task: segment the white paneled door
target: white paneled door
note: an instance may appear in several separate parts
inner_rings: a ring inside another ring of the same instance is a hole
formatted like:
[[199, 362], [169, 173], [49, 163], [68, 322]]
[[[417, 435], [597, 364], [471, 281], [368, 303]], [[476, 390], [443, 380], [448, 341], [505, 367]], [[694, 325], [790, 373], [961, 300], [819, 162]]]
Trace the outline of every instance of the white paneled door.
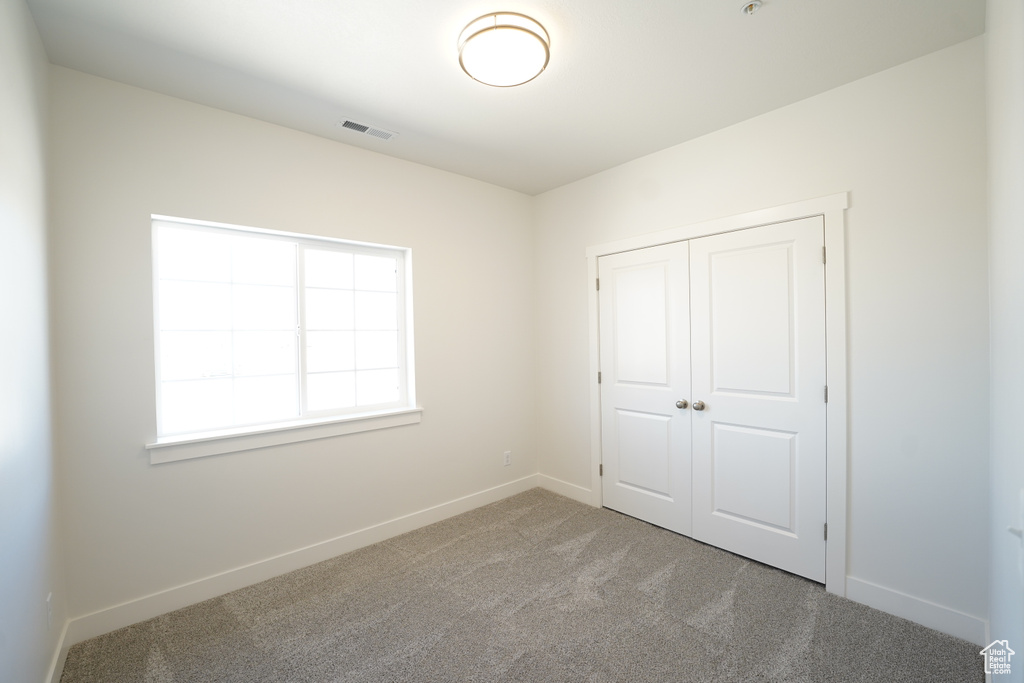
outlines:
[[600, 258], [601, 369], [608, 376], [601, 390], [605, 505], [714, 545], [820, 582], [825, 580], [825, 315], [822, 217], [812, 217]]
[[826, 469], [825, 464], [825, 319], [823, 247], [824, 228], [821, 216], [691, 240], [691, 290], [692, 400], [704, 404], [704, 410], [693, 412], [693, 537], [700, 540], [823, 583], [825, 576]]
[[599, 261], [600, 340], [602, 395], [603, 505], [688, 536], [691, 532], [691, 507], [690, 422], [688, 411], [676, 407], [676, 402], [687, 398], [690, 384], [687, 243], [683, 242], [602, 257]]

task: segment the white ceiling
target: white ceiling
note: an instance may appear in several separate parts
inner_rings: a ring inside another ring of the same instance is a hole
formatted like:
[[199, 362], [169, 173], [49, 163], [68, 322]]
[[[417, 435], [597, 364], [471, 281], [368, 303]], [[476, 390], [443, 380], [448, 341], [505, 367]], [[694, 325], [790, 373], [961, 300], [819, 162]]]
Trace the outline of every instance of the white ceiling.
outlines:
[[[533, 195], [808, 97], [983, 33], [985, 0], [770, 0], [752, 17], [741, 12], [742, 0], [205, 0], [27, 0], [53, 63], [260, 119], [486, 181]], [[456, 41], [463, 26], [478, 16], [495, 10], [524, 12], [540, 21], [552, 35], [550, 67], [536, 80], [517, 88], [490, 88], [468, 78], [458, 66]], [[344, 117], [400, 134], [387, 142], [338, 127]]]

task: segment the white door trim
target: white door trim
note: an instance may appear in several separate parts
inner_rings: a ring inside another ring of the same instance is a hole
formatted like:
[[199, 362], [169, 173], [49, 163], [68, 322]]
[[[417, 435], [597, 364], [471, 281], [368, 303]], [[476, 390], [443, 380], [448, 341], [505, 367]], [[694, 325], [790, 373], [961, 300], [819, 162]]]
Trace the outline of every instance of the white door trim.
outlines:
[[601, 461], [601, 419], [600, 388], [596, 382], [600, 368], [597, 277], [599, 256], [818, 215], [824, 218], [827, 261], [825, 272], [826, 337], [826, 374], [829, 391], [826, 419], [827, 476], [826, 481], [828, 540], [826, 547], [826, 591], [846, 596], [848, 407], [846, 346], [845, 210], [849, 207], [849, 194], [844, 192], [815, 199], [779, 206], [628, 238], [587, 248], [590, 390], [591, 504], [602, 506], [602, 488], [599, 473]]

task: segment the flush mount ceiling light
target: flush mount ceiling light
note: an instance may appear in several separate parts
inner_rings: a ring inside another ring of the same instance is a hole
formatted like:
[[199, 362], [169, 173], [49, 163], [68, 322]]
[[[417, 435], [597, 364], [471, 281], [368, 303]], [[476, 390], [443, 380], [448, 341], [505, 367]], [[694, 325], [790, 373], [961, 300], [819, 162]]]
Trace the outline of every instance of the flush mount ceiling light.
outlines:
[[550, 38], [542, 25], [528, 16], [511, 12], [495, 12], [481, 17], [469, 23], [462, 32], [458, 40], [460, 65], [471, 78], [485, 84], [497, 87], [509, 87], [523, 84], [537, 77], [548, 66]]
[[753, 0], [753, 1], [744, 3], [741, 9], [744, 13], [748, 15], [752, 15], [760, 9], [763, 5], [762, 0]]

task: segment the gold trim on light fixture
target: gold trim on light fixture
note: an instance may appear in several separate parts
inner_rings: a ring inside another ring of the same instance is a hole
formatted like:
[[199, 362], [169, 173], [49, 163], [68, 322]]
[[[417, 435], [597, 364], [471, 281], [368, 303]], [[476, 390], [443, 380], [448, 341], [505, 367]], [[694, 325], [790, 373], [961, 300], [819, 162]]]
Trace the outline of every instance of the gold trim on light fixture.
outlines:
[[532, 80], [545, 70], [550, 58], [550, 38], [546, 30], [540, 23], [528, 16], [514, 12], [494, 12], [477, 18], [468, 24], [460, 35], [458, 43], [460, 65], [466, 74], [479, 82], [496, 87], [511, 87], [524, 84]]

